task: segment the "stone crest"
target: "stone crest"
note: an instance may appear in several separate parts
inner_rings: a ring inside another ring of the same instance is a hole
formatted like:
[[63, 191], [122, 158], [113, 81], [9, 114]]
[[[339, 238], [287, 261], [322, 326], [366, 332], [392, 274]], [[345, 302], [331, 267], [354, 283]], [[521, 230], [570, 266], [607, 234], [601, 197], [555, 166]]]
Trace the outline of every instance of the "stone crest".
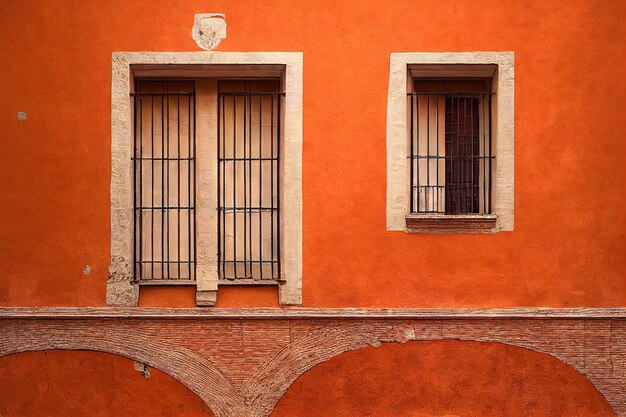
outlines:
[[205, 14], [196, 14], [194, 18], [194, 24], [192, 32], [192, 37], [198, 45], [201, 48], [208, 51], [214, 49], [222, 40], [226, 38], [226, 23], [224, 14], [214, 13], [207, 13]]

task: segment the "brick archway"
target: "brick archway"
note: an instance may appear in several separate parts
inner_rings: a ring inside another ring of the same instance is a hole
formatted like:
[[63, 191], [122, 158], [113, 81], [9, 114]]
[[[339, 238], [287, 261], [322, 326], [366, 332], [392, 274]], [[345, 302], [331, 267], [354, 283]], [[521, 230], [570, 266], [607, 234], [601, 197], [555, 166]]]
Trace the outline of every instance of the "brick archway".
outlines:
[[393, 310], [251, 309], [203, 309], [43, 308], [39, 309], [0, 309], [0, 356], [25, 351], [52, 349], [76, 349], [97, 350], [117, 354], [146, 363], [174, 377], [200, 396], [218, 417], [268, 417], [277, 402], [296, 379], [310, 368], [346, 351], [392, 342], [446, 340], [497, 342], [548, 354], [571, 366], [587, 378], [602, 393], [619, 416], [626, 416], [626, 309], [412, 310]]
[[222, 414], [235, 404], [228, 400], [237, 396], [232, 385], [210, 361], [187, 348], [168, 345], [164, 344], [162, 339], [154, 337], [138, 328], [132, 329], [128, 326], [106, 326], [97, 325], [91, 326], [74, 322], [45, 322], [27, 321], [19, 323], [19, 326], [0, 326], [3, 330], [3, 337], [0, 337], [0, 357], [26, 352], [50, 350], [78, 350], [103, 352], [121, 356], [143, 363], [161, 371], [179, 381], [202, 399], [216, 415]]
[[[365, 321], [336, 322], [324, 327], [304, 325], [298, 330], [303, 333], [280, 352], [264, 363], [250, 379], [242, 392], [245, 398], [254, 398], [258, 417], [270, 414], [278, 402], [297, 378], [313, 367], [346, 352], [370, 346], [377, 347], [384, 343], [416, 341], [446, 341], [450, 340], [499, 343], [550, 355], [565, 364], [572, 367], [590, 381], [607, 400], [618, 416], [626, 415], [626, 397], [621, 387], [626, 388], [626, 381], [616, 376], [617, 364], [622, 373], [626, 370], [626, 344], [624, 340], [612, 346], [614, 365], [613, 369], [606, 368], [607, 360], [597, 346], [583, 351], [574, 341], [596, 337], [598, 343], [606, 343], [608, 336], [605, 332], [607, 328], [596, 323], [597, 329], [584, 323], [556, 321], [537, 323], [533, 320], [498, 321], [494, 320], [447, 320], [442, 322], [434, 320], [397, 320], [392, 322], [369, 320]], [[568, 332], [573, 339], [564, 337]], [[606, 371], [613, 371], [612, 375], [606, 375]], [[624, 327], [619, 332], [624, 334]], [[265, 382], [259, 386], [259, 381]]]

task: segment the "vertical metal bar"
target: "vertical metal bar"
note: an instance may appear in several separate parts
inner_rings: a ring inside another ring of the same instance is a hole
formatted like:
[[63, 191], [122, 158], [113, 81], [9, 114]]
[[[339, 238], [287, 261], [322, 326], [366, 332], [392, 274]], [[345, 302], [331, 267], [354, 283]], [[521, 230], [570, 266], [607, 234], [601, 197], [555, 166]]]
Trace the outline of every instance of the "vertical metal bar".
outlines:
[[414, 110], [414, 96], [410, 94], [410, 115], [411, 119], [410, 128], [410, 152], [409, 156], [410, 166], [410, 210], [411, 214], [414, 210], [414, 197], [415, 193], [414, 180], [414, 162], [415, 160], [413, 143], [414, 141], [414, 117], [415, 119]]
[[453, 177], [453, 142], [452, 142], [454, 130], [454, 111], [455, 109], [454, 96], [447, 97], [447, 104], [449, 103], [450, 108], [447, 112], [447, 117], [449, 117], [449, 131], [446, 132], [446, 167], [445, 165], [446, 173], [446, 213], [450, 215], [453, 211], [453, 186], [454, 182]]
[[181, 211], [180, 207], [181, 205], [181, 154], [180, 123], [180, 94], [177, 97], [177, 278], [180, 279], [181, 275], [181, 225], [180, 221]]
[[[225, 158], [220, 153], [220, 147], [222, 139], [221, 128], [221, 122], [222, 104], [221, 106], [222, 96], [218, 94], [217, 103], [217, 129], [218, 139], [216, 143], [217, 148], [216, 152], [217, 158], [217, 199], [218, 209], [220, 208], [221, 188], [221, 165], [225, 162], [220, 159]], [[222, 239], [221, 228], [222, 216], [221, 210], [218, 210], [217, 233], [217, 270], [219, 276], [220, 267], [222, 260], [222, 256], [223, 254], [221, 249]]]
[[419, 96], [415, 94], [411, 100], [415, 99], [416, 120], [416, 124], [415, 147], [414, 154], [416, 170], [415, 183], [413, 184], [412, 191], [414, 191], [415, 198], [417, 205], [417, 212], [421, 211], [420, 210], [420, 194], [419, 196], [420, 188], [420, 161], [419, 156], [420, 132], [419, 115], [420, 117], [419, 108]]
[[281, 107], [281, 96], [278, 92], [276, 95], [277, 101], [277, 135], [276, 133], [277, 141], [277, 173], [276, 180], [277, 184], [276, 188], [277, 194], [277, 199], [276, 203], [277, 209], [277, 251], [278, 273], [278, 279], [282, 279], [281, 270], [282, 266], [281, 257], [281, 224], [280, 220], [281, 216], [280, 205], [280, 178], [281, 174], [280, 167], [280, 147], [281, 137], [280, 133]]
[[191, 254], [191, 203], [191, 145], [192, 139], [191, 110], [191, 96], [188, 96], [188, 141], [187, 145], [188, 149], [188, 162], [187, 166], [188, 176], [187, 184], [188, 186], [187, 195], [188, 199], [187, 204], [187, 215], [188, 219], [187, 228], [187, 241], [188, 253], [187, 260], [188, 272], [187, 279], [191, 279], [191, 263], [192, 259]]
[[460, 144], [462, 157], [460, 158], [461, 164], [461, 179], [460, 184], [459, 191], [461, 195], [461, 213], [463, 214], [467, 213], [467, 198], [466, 193], [467, 169], [466, 164], [467, 160], [466, 158], [467, 154], [466, 149], [467, 135], [465, 127], [467, 111], [467, 99], [463, 97], [462, 101], [463, 105], [463, 111], [461, 116], [462, 120], [459, 142]]
[[427, 165], [426, 170], [427, 176], [425, 200], [426, 211], [428, 212], [431, 211], [429, 205], [430, 181], [430, 161], [431, 157], [430, 152], [430, 95], [427, 95], [427, 132], [426, 136], [427, 140], [427, 150], [426, 161]]
[[166, 220], [167, 228], [167, 257], [166, 255], [167, 263], [167, 279], [170, 280], [170, 212], [170, 197], [170, 163], [169, 159], [170, 135], [170, 124], [169, 117], [170, 103], [170, 99], [169, 95], [166, 95], [167, 100], [166, 111], [167, 128], [166, 153], [166, 158], [163, 163], [167, 165], [167, 184], [166, 188], [167, 192], [166, 204], [168, 208], [165, 213], [167, 213], [167, 222]]
[[470, 156], [470, 184], [470, 197], [471, 201], [470, 206], [470, 213], [474, 213], [474, 99], [472, 98], [470, 102], [470, 135], [471, 141], [470, 145], [471, 149]]
[[465, 177], [465, 173], [464, 158], [465, 154], [463, 151], [463, 134], [465, 131], [463, 123], [461, 123], [465, 121], [464, 117], [465, 113], [465, 100], [459, 97], [459, 101], [463, 104], [463, 113], [460, 112], [460, 105], [459, 108], [459, 129], [457, 133], [458, 137], [457, 141], [459, 149], [459, 181], [458, 185], [459, 201], [459, 208], [458, 213], [464, 213], [463, 207], [465, 202], [463, 192], [463, 180]]
[[[250, 209], [248, 212], [248, 248], [249, 252], [248, 257], [248, 261], [250, 264], [250, 276], [253, 277], [252, 266], [252, 96], [247, 94], [246, 98], [247, 102], [246, 106], [248, 109], [249, 114], [248, 121], [248, 154], [249, 158], [248, 163], [248, 201], [250, 204]], [[261, 209], [259, 207], [259, 213], [261, 213]]]
[[226, 227], [225, 222], [226, 216], [225, 212], [226, 178], [226, 162], [225, 160], [226, 156], [225, 139], [226, 129], [225, 125], [226, 121], [225, 116], [225, 112], [224, 110], [226, 105], [225, 101], [225, 97], [226, 96], [222, 95], [222, 134], [221, 138], [222, 144], [222, 159], [223, 157], [222, 166], [222, 187], [221, 216], [223, 229], [222, 244], [222, 252], [224, 258], [222, 264], [222, 278], [225, 279], [226, 277], [225, 273], [226, 247]]
[[263, 96], [259, 94], [259, 209], [260, 207], [259, 216], [259, 259], [260, 279], [263, 280], [263, 254], [262, 250], [263, 224], [263, 202], [262, 197], [263, 193], [262, 182], [262, 167], [263, 163], [262, 142], [262, 102]]
[[492, 212], [491, 200], [492, 198], [492, 119], [491, 121], [492, 99], [490, 94], [489, 97], [489, 153], [489, 194], [488, 192], [489, 208], [488, 213], [491, 214]]
[[457, 197], [455, 215], [461, 211], [461, 197], [460, 186], [462, 182], [462, 165], [460, 168], [458, 164], [462, 164], [460, 157], [461, 153], [460, 148], [461, 116], [460, 110], [461, 98], [457, 96], [457, 127], [456, 134], [457, 160], [457, 164], [458, 180], [455, 185], [456, 185], [456, 191]]
[[141, 249], [141, 245], [137, 243], [138, 236], [137, 227], [138, 210], [137, 209], [137, 166], [142, 160], [137, 161], [138, 149], [137, 145], [138, 139], [137, 131], [138, 127], [137, 122], [137, 105], [138, 97], [133, 95], [133, 131], [134, 139], [133, 162], [133, 221], [134, 225], [133, 230], [133, 274], [132, 281], [138, 281], [137, 268], [137, 251]]
[[140, 118], [139, 116], [140, 124], [139, 151], [140, 158], [139, 163], [139, 172], [139, 220], [139, 279], [143, 279], [143, 237], [142, 233], [143, 227], [143, 99], [140, 95], [139, 99], [140, 107]]
[[161, 178], [161, 243], [161, 272], [160, 279], [164, 279], [165, 257], [165, 242], [164, 235], [165, 227], [164, 216], [166, 211], [165, 208], [165, 173], [164, 166], [165, 162], [164, 157], [164, 148], [165, 140], [164, 121], [166, 89], [166, 84], [164, 81], [162, 87], [163, 91], [161, 95]]
[[472, 186], [472, 193], [474, 197], [474, 213], [480, 213], [480, 95], [474, 99], [474, 107], [476, 110], [474, 130], [476, 128], [476, 133], [474, 137], [473, 151], [474, 159], [474, 183]]
[[153, 94], [151, 97], [151, 154], [150, 152], [152, 158], [151, 163], [151, 179], [152, 183], [151, 192], [151, 207], [150, 211], [151, 219], [151, 255], [150, 259], [151, 263], [151, 274], [150, 279], [154, 279], [154, 212], [154, 167], [155, 163], [154, 154], [154, 96]]
[[450, 147], [450, 140], [452, 124], [452, 116], [454, 107], [452, 98], [450, 96], [446, 96], [445, 107], [445, 141], [444, 145], [445, 149], [444, 164], [445, 178], [444, 199], [445, 197], [444, 206], [444, 211], [447, 215], [450, 211], [451, 200], [450, 191], [451, 178], [450, 175], [450, 157], [452, 153]]
[[233, 206], [233, 255], [234, 279], [237, 279], [237, 270], [236, 239], [237, 235], [236, 224], [237, 215], [236, 208], [237, 207], [236, 202], [236, 166], [237, 162], [236, 159], [237, 155], [236, 148], [236, 119], [237, 121], [236, 112], [236, 95], [233, 95]]
[[484, 94], [481, 99], [481, 104], [483, 116], [481, 121], [482, 131], [482, 144], [481, 151], [479, 151], [480, 159], [482, 163], [483, 175], [483, 205], [481, 213], [484, 214], [487, 212], [486, 185], [486, 164], [487, 162], [484, 157], [486, 153], [486, 133], [487, 129], [486, 124], [488, 120], [489, 115], [485, 110], [485, 106], [487, 102]]
[[193, 280], [197, 279], [196, 278], [196, 265], [197, 253], [196, 248], [197, 236], [196, 232], [197, 226], [196, 194], [196, 112], [196, 105], [195, 84], [194, 80], [193, 95], [193, 109], [194, 113], [193, 134], [193, 201], [193, 242]]
[[274, 133], [273, 129], [274, 123], [274, 97], [270, 95], [270, 100], [271, 104], [270, 109], [270, 142], [271, 146], [270, 171], [270, 228], [271, 232], [270, 236], [271, 246], [270, 245], [271, 253], [271, 276], [273, 280], [275, 276], [274, 273], [274, 259], [275, 261], [274, 252]]
[[436, 165], [435, 169], [437, 173], [437, 178], [435, 181], [436, 187], [435, 185], [435, 190], [437, 194], [437, 202], [435, 206], [435, 211], [439, 212], [439, 96], [437, 96], [437, 115], [436, 119], [437, 127], [437, 135], [434, 137], [437, 142], [437, 156], [435, 160]]
[[411, 126], [409, 132], [409, 162], [411, 165], [410, 171], [411, 179], [410, 183], [411, 185], [411, 200], [409, 204], [409, 212], [413, 214], [413, 200], [415, 192], [415, 188], [413, 182], [413, 163], [414, 159], [413, 152], [413, 119], [416, 117], [413, 113], [413, 96], [412, 95], [408, 96], [411, 101], [411, 113], [409, 113], [411, 116]]
[[[246, 153], [247, 137], [246, 125], [247, 121], [247, 105], [246, 94], [244, 93], [243, 96], [243, 159], [241, 162], [243, 165], [243, 277], [248, 279], [248, 201], [248, 197], [247, 193], [248, 191], [247, 164], [247, 151]], [[248, 89], [246, 87], [247, 82], [244, 81], [244, 92]]]
[[469, 143], [468, 136], [469, 136], [467, 127], [468, 117], [468, 113], [467, 104], [471, 102], [468, 98], [464, 98], [463, 130], [463, 149], [464, 155], [463, 159], [464, 167], [463, 173], [464, 177], [463, 184], [463, 195], [464, 207], [463, 214], [469, 213], [469, 202], [468, 197], [467, 188], [469, 181], [469, 177], [468, 164], [469, 160], [468, 143]]

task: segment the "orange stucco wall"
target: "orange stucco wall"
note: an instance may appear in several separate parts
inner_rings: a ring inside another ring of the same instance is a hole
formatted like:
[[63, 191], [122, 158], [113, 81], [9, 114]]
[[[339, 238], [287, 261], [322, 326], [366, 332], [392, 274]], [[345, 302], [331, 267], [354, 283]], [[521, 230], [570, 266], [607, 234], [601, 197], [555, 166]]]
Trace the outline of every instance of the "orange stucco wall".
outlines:
[[[512, 1], [447, 2], [309, 1], [254, 2], [250, 1], [64, 1], [8, 0], [0, 3], [0, 152], [3, 162], [0, 166], [0, 219], [0, 305], [103, 305], [109, 258], [110, 107], [111, 57], [112, 51], [198, 51], [190, 33], [194, 13], [214, 11], [227, 14], [228, 36], [217, 49], [224, 51], [304, 51], [303, 262], [303, 299], [307, 306], [612, 306], [625, 304], [625, 184], [626, 127], [621, 104], [626, 98], [624, 3], [617, 1], [516, 2]], [[515, 231], [491, 236], [453, 235], [410, 235], [385, 231], [385, 126], [390, 51], [472, 51], [476, 50], [516, 51]], [[181, 305], [193, 303], [192, 292], [178, 289]], [[268, 305], [277, 303], [275, 295], [262, 293], [258, 298]], [[220, 296], [221, 305], [238, 305], [237, 297]], [[159, 304], [149, 294], [141, 304]], [[29, 119], [19, 122], [16, 112], [24, 111]], [[86, 263], [92, 267], [89, 276], [81, 274]]]
[[[618, 1], [445, 1], [401, 0], [390, 2], [367, 0], [190, 1], [116, 0], [2, 0], [0, 10], [0, 306], [53, 305], [104, 305], [109, 260], [110, 110], [111, 56], [112, 51], [198, 51], [190, 35], [194, 13], [221, 12], [227, 15], [228, 35], [217, 51], [304, 51], [303, 260], [303, 297], [305, 306], [391, 307], [626, 306], [625, 216], [626, 124], [622, 103], [626, 100], [625, 2]], [[508, 50], [516, 52], [515, 113], [515, 232], [492, 235], [411, 235], [385, 231], [385, 123], [390, 52]], [[580, 374], [551, 358], [512, 348], [447, 342], [395, 345], [349, 353], [317, 367], [300, 378], [279, 404], [274, 415], [354, 415], [362, 404], [374, 415], [403, 415], [409, 403], [418, 407], [412, 415], [521, 415], [520, 410], [536, 410], [537, 415], [610, 415], [606, 402]], [[137, 407], [135, 415], [158, 415], [164, 408], [189, 417], [209, 413], [197, 398], [174, 380], [155, 371], [149, 381], [133, 370], [131, 361], [94, 353], [56, 352], [23, 354], [0, 359], [0, 416], [5, 409], [16, 415], [112, 415], [133, 414], [125, 406]], [[274, 288], [223, 288], [219, 293], [218, 306], [278, 305]], [[142, 289], [140, 305], [194, 306], [193, 289]], [[114, 404], [101, 402], [103, 393], [120, 390], [138, 395], [117, 394]], [[380, 403], [371, 398], [377, 391], [386, 393]], [[19, 110], [28, 114], [26, 121], [17, 120]], [[459, 401], [452, 407], [452, 393]], [[67, 401], [67, 406], [49, 407]]]
[[[490, 343], [448, 341], [444, 342], [410, 342], [404, 345], [391, 344], [344, 353], [308, 371], [294, 383], [276, 406], [271, 417], [326, 416], [348, 417], [361, 416], [419, 417], [468, 416], [493, 417], [546, 416], [615, 417], [607, 402], [588, 380], [572, 368], [547, 355], [515, 347]], [[118, 356], [95, 352], [46, 351], [26, 353], [0, 358], [0, 415], [10, 417], [48, 416], [57, 417], [76, 415], [91, 417], [133, 415], [147, 416], [212, 417], [212, 413], [200, 398], [174, 379], [154, 369], [150, 369], [150, 380], [133, 369], [132, 361]]]
[[583, 417], [615, 416], [608, 403], [586, 379], [572, 368], [547, 355], [501, 344], [450, 341], [446, 342], [411, 342], [405, 345], [393, 344], [347, 352], [315, 367], [296, 381], [282, 398], [274, 410], [272, 417], [323, 417], [327, 416], [346, 417], [359, 416], [400, 417], [465, 416], [496, 417], [544, 416]]
[[44, 351], [23, 353], [0, 358], [0, 417], [19, 417], [42, 416], [53, 417], [76, 416], [92, 417], [107, 416], [178, 417], [213, 417], [213, 413], [200, 398], [182, 384], [168, 375], [151, 368], [149, 380], [143, 374], [134, 370], [133, 361], [119, 356], [97, 352]]

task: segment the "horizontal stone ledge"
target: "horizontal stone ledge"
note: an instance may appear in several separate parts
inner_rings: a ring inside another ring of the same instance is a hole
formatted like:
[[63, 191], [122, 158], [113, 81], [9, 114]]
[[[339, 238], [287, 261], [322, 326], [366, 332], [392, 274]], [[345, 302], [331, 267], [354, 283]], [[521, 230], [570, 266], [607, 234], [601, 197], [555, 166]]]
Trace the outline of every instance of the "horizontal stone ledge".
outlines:
[[562, 308], [532, 307], [494, 308], [290, 308], [166, 308], [144, 307], [2, 307], [0, 311], [0, 320], [13, 319], [95, 319], [108, 318], [131, 319], [230, 319], [266, 320], [277, 319], [389, 319], [419, 319], [424, 320], [439, 319], [621, 319], [626, 319], [626, 308], [618, 307], [604, 308], [598, 307]]

